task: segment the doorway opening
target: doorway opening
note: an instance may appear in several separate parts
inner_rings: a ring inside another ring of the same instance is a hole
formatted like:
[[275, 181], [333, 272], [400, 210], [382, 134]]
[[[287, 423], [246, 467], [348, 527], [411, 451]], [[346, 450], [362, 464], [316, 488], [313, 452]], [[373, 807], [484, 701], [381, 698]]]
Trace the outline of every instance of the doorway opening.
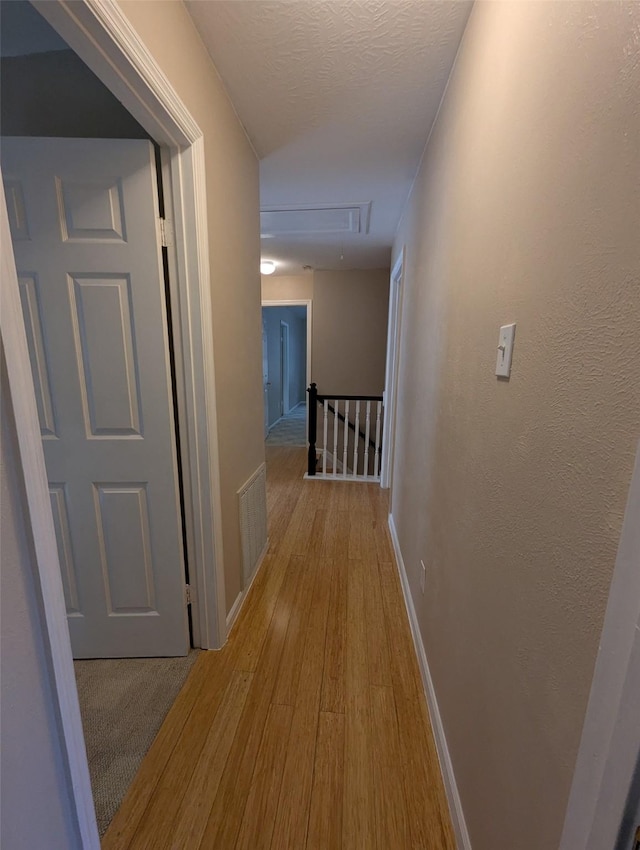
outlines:
[[[205, 142], [203, 131], [146, 47], [130, 38], [130, 22], [116, 3], [104, 14], [104, 5], [82, 0], [70, 5], [59, 0], [35, 0], [31, 3], [136, 120], [168, 153], [163, 167], [171, 193], [176, 278], [170, 281], [176, 305], [174, 326], [180, 405], [178, 412], [184, 435], [185, 507], [187, 512], [194, 638], [197, 647], [216, 649], [222, 646], [227, 635], [222, 539], [222, 512], [213, 339], [210, 268], [205, 181]], [[7, 375], [6, 396], [13, 409], [19, 472], [24, 483], [25, 521], [34, 542], [33, 579], [42, 603], [34, 626], [48, 653], [47, 679], [50, 683], [54, 711], [59, 720], [60, 755], [72, 809], [84, 850], [98, 850], [99, 842], [63, 596], [61, 575], [30, 361], [15, 266], [10, 250], [3, 252], [0, 325]], [[5, 246], [11, 242], [6, 205], [0, 203], [0, 222]], [[2, 4], [3, 11], [15, 4]]]
[[309, 367], [308, 346], [309, 332], [308, 306], [304, 304], [263, 304], [263, 354], [265, 429], [266, 442], [270, 445], [306, 446], [306, 430], [307, 412], [306, 395]]
[[[172, 255], [160, 241], [158, 224], [170, 203], [163, 187], [163, 165], [159, 146], [28, 2], [3, 3], [2, 106], [2, 167], [24, 324], [37, 403], [77, 687], [99, 831], [102, 836], [198, 655], [191, 652], [193, 624], [186, 595], [188, 541], [182, 458], [174, 323], [172, 319]], [[44, 90], [49, 109], [38, 108]], [[28, 41], [30, 34], [37, 37], [38, 49]]]

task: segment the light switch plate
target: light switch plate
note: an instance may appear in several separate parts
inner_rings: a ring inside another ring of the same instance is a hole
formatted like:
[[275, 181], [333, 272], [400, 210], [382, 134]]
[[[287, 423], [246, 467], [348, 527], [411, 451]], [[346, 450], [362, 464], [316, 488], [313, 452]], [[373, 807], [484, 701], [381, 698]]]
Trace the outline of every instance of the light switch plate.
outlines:
[[495, 375], [503, 377], [509, 377], [510, 375], [516, 324], [514, 323], [500, 327], [497, 356]]

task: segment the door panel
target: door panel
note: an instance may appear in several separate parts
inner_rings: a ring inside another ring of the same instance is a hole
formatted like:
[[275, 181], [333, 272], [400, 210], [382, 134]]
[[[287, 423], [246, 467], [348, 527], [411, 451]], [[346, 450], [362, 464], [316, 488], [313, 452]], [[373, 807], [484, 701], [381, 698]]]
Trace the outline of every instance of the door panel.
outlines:
[[107, 605], [110, 614], [125, 614], [135, 612], [156, 613], [147, 495], [145, 485], [133, 485], [125, 486], [101, 484], [94, 486], [94, 497], [101, 547], [102, 570], [107, 596]]
[[81, 380], [81, 391], [87, 436], [116, 438], [126, 435], [140, 435], [138, 363], [134, 351], [132, 318], [130, 306], [130, 280], [128, 276], [94, 277], [76, 275], [69, 279], [69, 292], [72, 310], [76, 359]]
[[66, 490], [63, 484], [49, 484], [49, 490], [61, 572], [67, 614], [80, 615], [76, 575], [76, 568], [71, 541], [67, 503]]
[[16, 179], [5, 178], [4, 182], [5, 194], [10, 229], [13, 243], [29, 239], [24, 194], [21, 181]]
[[42, 319], [38, 280], [36, 274], [19, 276], [19, 285], [32, 372], [41, 431], [43, 437], [57, 437], [49, 377], [49, 368], [46, 357], [43, 339]]
[[126, 242], [123, 193], [121, 180], [112, 178], [77, 181], [63, 180], [56, 177], [56, 186], [60, 215], [60, 226], [63, 240], [68, 241], [87, 240], [109, 242]]
[[145, 140], [3, 139], [2, 166], [44, 449], [74, 657], [117, 657], [185, 654], [188, 650], [180, 513], [163, 270], [157, 231], [157, 189], [153, 147]]

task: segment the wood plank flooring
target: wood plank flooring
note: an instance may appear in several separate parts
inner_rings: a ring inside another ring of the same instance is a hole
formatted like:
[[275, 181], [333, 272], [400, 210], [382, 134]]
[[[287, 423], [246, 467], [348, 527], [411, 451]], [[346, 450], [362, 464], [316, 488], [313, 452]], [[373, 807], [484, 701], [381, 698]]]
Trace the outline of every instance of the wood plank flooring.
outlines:
[[225, 647], [219, 652], [202, 653], [146, 757], [102, 843], [103, 850], [403, 850], [454, 850], [455, 844], [412, 640], [387, 529], [388, 495], [375, 484], [303, 481], [306, 449], [267, 446], [267, 490], [270, 549]]

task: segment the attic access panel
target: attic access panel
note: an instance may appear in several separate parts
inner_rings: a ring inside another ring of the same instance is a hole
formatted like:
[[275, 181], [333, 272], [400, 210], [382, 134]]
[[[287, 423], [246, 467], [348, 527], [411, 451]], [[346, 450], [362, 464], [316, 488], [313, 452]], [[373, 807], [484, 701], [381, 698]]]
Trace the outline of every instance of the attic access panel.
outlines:
[[260, 216], [262, 238], [282, 236], [297, 236], [343, 234], [368, 234], [371, 202], [362, 204], [301, 206], [297, 207], [269, 207], [262, 210]]

